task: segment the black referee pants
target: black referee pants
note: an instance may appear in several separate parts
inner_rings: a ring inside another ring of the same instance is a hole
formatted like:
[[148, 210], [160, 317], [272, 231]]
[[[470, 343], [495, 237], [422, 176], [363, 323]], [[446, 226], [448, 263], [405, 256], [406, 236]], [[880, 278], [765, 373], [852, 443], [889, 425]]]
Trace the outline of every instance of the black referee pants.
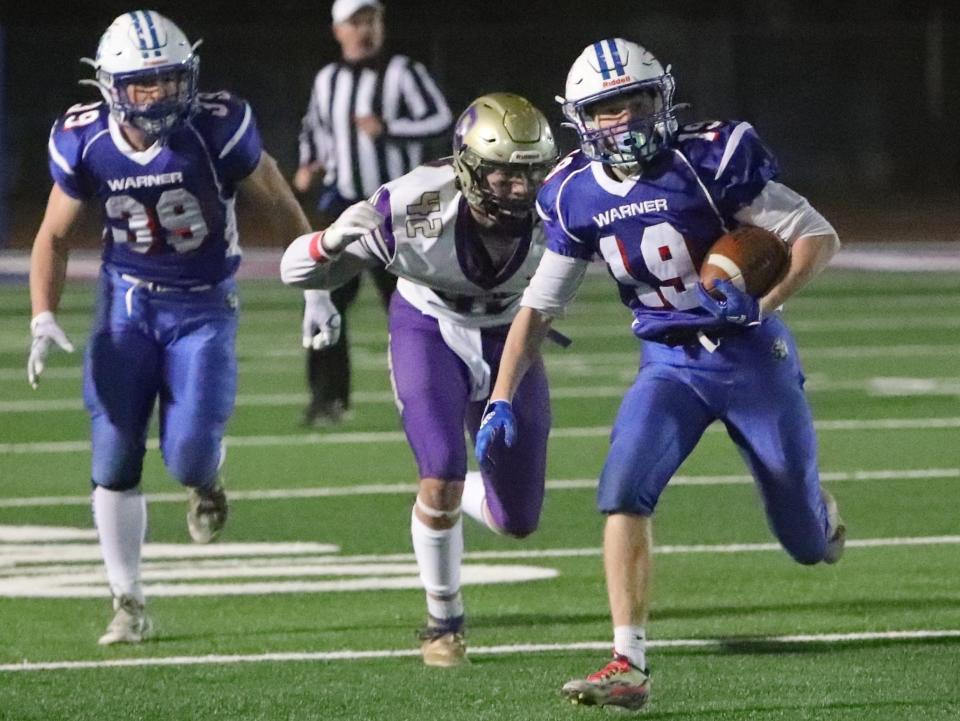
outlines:
[[[311, 401], [307, 416], [325, 415], [325, 410], [338, 403], [343, 411], [350, 407], [351, 371], [349, 352], [348, 330], [349, 326], [347, 310], [357, 296], [362, 276], [358, 275], [346, 284], [331, 292], [331, 298], [341, 317], [341, 334], [337, 345], [320, 350], [308, 349], [306, 358], [307, 378], [311, 394]], [[379, 266], [369, 270], [385, 310], [389, 307], [389, 302], [396, 285], [396, 277]]]

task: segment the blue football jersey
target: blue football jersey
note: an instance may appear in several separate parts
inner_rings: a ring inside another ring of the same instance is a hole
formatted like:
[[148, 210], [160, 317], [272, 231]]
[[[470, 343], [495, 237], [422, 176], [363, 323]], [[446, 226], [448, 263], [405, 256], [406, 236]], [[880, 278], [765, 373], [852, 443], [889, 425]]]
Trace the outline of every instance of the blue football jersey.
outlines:
[[664, 308], [703, 314], [695, 288], [701, 264], [713, 242], [726, 231], [738, 226], [733, 214], [756, 198], [768, 181], [777, 178], [778, 163], [748, 122], [714, 121], [683, 126], [672, 146], [653, 160], [640, 178], [620, 182], [608, 177], [602, 164], [588, 160], [579, 150], [569, 154], [558, 164], [538, 195], [537, 209], [544, 221], [548, 248], [559, 254], [588, 260], [600, 254], [618, 285], [622, 301], [630, 308]]
[[217, 283], [235, 273], [240, 257], [234, 206], [237, 184], [257, 167], [262, 150], [261, 141], [249, 104], [225, 92], [199, 94], [198, 110], [165, 140], [139, 152], [128, 144], [104, 102], [73, 106], [54, 124], [48, 146], [50, 172], [62, 191], [77, 199], [102, 203], [105, 215], [103, 261], [109, 269], [159, 283], [186, 286]]

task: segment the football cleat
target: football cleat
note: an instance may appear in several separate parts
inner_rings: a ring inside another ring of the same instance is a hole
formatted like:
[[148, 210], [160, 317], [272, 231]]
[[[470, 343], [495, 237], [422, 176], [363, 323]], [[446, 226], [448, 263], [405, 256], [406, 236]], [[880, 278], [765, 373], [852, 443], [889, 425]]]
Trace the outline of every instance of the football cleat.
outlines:
[[836, 500], [828, 491], [821, 489], [821, 494], [826, 508], [828, 523], [827, 535], [828, 539], [823, 561], [828, 564], [834, 564], [839, 561], [844, 551], [846, 535], [846, 526], [840, 517]]
[[583, 679], [574, 679], [565, 684], [562, 689], [562, 695], [573, 704], [604, 706], [614, 706], [636, 711], [646, 705], [650, 692], [650, 676], [648, 671], [642, 670], [631, 664], [625, 656], [615, 654], [613, 660], [597, 672], [590, 675]]
[[421, 651], [424, 664], [428, 666], [443, 667], [456, 667], [469, 662], [466, 656], [466, 647], [463, 630], [463, 616], [452, 620], [444, 625], [431, 617], [426, 628], [418, 631], [418, 637], [421, 641]]
[[228, 505], [226, 495], [222, 485], [218, 482], [210, 489], [203, 489], [189, 488], [187, 522], [189, 533], [194, 542], [204, 544], [212, 542], [218, 538], [224, 527], [228, 516]]
[[111, 645], [121, 643], [131, 644], [140, 642], [149, 637], [152, 631], [152, 622], [145, 612], [145, 605], [131, 596], [123, 595], [114, 599], [115, 615], [102, 636], [98, 640], [98, 645]]

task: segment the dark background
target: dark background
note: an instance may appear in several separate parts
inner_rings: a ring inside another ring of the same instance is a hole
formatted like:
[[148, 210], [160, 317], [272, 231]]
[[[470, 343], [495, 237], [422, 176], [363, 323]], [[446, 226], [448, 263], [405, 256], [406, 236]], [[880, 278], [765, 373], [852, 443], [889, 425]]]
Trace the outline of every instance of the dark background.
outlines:
[[[749, 120], [782, 160], [783, 180], [812, 199], [840, 228], [881, 239], [921, 228], [927, 236], [954, 239], [960, 168], [960, 8], [946, 0], [815, 2], [799, 0], [674, 1], [667, 3], [609, 0], [435, 2], [386, 0], [387, 48], [424, 61], [446, 94], [455, 115], [479, 93], [506, 89], [530, 97], [558, 127], [562, 116], [552, 97], [562, 93], [566, 70], [585, 45], [602, 37], [621, 36], [640, 42], [673, 67], [678, 86], [677, 100], [693, 104], [685, 119], [733, 118]], [[7, 197], [7, 219], [0, 223], [0, 247], [28, 247], [39, 222], [50, 183], [46, 167], [46, 141], [51, 123], [71, 104], [96, 99], [95, 90], [75, 85], [91, 71], [76, 60], [94, 54], [99, 36], [115, 16], [133, 7], [121, 2], [16, 2], [0, 0], [2, 106], [0, 194]], [[254, 108], [266, 145], [289, 178], [295, 168], [297, 134], [314, 73], [339, 53], [330, 31], [329, 1], [244, 3], [170, 0], [151, 5], [178, 23], [192, 41], [201, 37], [201, 89], [228, 89], [247, 98]], [[573, 131], [557, 133], [565, 150], [574, 146]]]

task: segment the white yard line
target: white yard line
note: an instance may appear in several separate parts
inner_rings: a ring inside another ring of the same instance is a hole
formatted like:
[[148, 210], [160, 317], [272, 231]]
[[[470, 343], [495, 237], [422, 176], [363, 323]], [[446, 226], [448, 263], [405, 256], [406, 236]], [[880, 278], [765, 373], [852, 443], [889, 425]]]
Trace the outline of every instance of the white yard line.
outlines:
[[[839, 390], [860, 391], [875, 396], [905, 396], [960, 395], [960, 377], [925, 378], [911, 377], [874, 377], [843, 380], [834, 380], [821, 374], [810, 374], [805, 387], [808, 392], [830, 392]], [[81, 397], [32, 399], [0, 401], [0, 413], [25, 413], [83, 411], [84, 405]], [[629, 386], [627, 382], [621, 385], [606, 385], [554, 386], [549, 390], [553, 400], [582, 399], [621, 398]], [[306, 401], [306, 394], [302, 392], [290, 393], [271, 393], [265, 394], [241, 393], [236, 397], [237, 407], [269, 407], [302, 406]], [[356, 391], [351, 396], [351, 403], [363, 405], [394, 405], [395, 401], [392, 391]]]
[[[377, 649], [373, 650], [346, 650], [322, 652], [280, 652], [256, 654], [181, 656], [95, 660], [39, 662], [24, 662], [0, 665], [0, 672], [50, 671], [91, 669], [235, 664], [246, 663], [309, 662], [352, 661], [419, 657], [420, 649]], [[832, 644], [855, 642], [936, 640], [960, 638], [960, 629], [922, 629], [914, 630], [783, 635], [747, 638], [653, 639], [646, 643], [652, 649], [697, 648], [720, 650], [732, 642], [742, 645], [756, 644], [760, 645], [777, 644], [789, 645]], [[610, 640], [567, 643], [520, 644], [470, 647], [470, 654], [476, 656], [495, 656], [536, 653], [550, 653], [576, 651], [609, 651]]]
[[[225, 442], [229, 448], [258, 447], [281, 447], [323, 445], [377, 444], [407, 441], [403, 431], [371, 431], [270, 435], [227, 436]], [[815, 421], [817, 431], [904, 430], [920, 430], [960, 428], [960, 417], [927, 418], [838, 419]], [[10, 443], [0, 443], [0, 454], [51, 454], [89, 452], [89, 440], [73, 440], [69, 441]], [[607, 437], [612, 429], [608, 426], [554, 428], [551, 432], [551, 438], [584, 438]], [[707, 429], [707, 433], [726, 432], [721, 424], [715, 423]], [[160, 446], [155, 438], [147, 441], [147, 449], [156, 449]]]
[[[258, 501], [377, 495], [412, 495], [418, 487], [413, 483], [394, 483], [255, 490], [229, 490], [230, 501]], [[824, 482], [894, 480], [955, 479], [960, 478], [960, 468], [935, 468], [931, 469], [892, 469], [821, 472], [820, 477]], [[70, 496], [45, 496], [0, 498], [0, 508], [49, 507], [61, 506], [90, 505], [90, 495]], [[676, 476], [669, 482], [671, 486], [748, 485], [754, 482], [751, 476], [743, 474], [724, 475]], [[598, 483], [596, 479], [560, 479], [547, 481], [547, 488], [552, 491], [594, 489]], [[147, 494], [147, 502], [152, 503], [183, 503], [186, 497], [185, 492]]]
[[[872, 358], [890, 358], [957, 357], [960, 353], [960, 344], [914, 344], [913, 345], [847, 346], [802, 347], [800, 353], [802, 359], [857, 360]], [[637, 366], [640, 354], [638, 345], [635, 350], [611, 352], [583, 352], [551, 351], [546, 355], [548, 369], [553, 373], [570, 373], [584, 368], [596, 370], [602, 366], [607, 373], [609, 366]], [[303, 375], [302, 363], [292, 362], [303, 357], [303, 350], [294, 346], [256, 353], [258, 360], [244, 360], [242, 352], [239, 365], [241, 377], [252, 376]], [[386, 353], [358, 350], [351, 355], [354, 368], [363, 371], [387, 370]], [[74, 380], [81, 378], [82, 370], [79, 366], [59, 367], [54, 359], [44, 371], [44, 379]], [[26, 383], [26, 367], [0, 367], [0, 382]], [[291, 362], [277, 362], [288, 358]]]

